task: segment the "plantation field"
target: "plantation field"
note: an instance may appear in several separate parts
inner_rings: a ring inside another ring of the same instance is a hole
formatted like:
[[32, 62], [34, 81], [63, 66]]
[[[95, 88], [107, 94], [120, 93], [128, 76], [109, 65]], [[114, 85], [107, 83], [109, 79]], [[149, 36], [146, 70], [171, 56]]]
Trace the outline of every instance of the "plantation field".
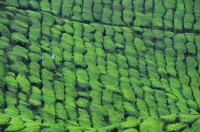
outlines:
[[[11, 132], [91, 132], [185, 132], [196, 132], [200, 131], [200, 30], [200, 0], [0, 0], [0, 131]], [[57, 56], [52, 58], [52, 52]]]

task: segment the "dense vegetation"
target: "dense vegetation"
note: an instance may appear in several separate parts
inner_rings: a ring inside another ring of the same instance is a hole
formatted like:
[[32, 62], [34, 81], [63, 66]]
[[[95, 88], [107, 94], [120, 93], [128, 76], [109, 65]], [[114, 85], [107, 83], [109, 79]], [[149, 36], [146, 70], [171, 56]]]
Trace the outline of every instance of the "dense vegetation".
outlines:
[[[79, 132], [85, 131], [96, 132], [118, 131], [131, 132], [152, 132], [171, 131], [196, 132], [200, 131], [200, 68], [200, 0], [161, 0], [0, 0], [0, 119], [0, 131], [4, 131], [8, 132], [15, 131], [30, 132], [34, 131], [51, 132], [62, 132], [66, 131]], [[49, 55], [55, 52], [56, 58], [54, 59]], [[43, 56], [45, 61], [40, 61]]]

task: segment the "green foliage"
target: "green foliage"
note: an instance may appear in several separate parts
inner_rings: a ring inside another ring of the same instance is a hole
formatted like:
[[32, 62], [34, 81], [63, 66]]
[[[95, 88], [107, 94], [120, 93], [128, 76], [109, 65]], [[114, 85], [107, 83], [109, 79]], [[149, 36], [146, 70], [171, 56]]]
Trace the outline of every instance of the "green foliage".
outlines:
[[163, 123], [157, 118], [159, 117], [150, 117], [148, 118], [141, 123], [140, 127], [140, 131], [143, 132], [149, 131], [150, 132], [159, 132], [163, 130]]
[[21, 61], [18, 61], [14, 62], [11, 66], [10, 64], [10, 69], [14, 71], [15, 72], [20, 73], [24, 73], [28, 72], [27, 66]]
[[23, 47], [22, 47], [18, 45], [14, 46], [13, 50], [14, 54], [18, 56], [26, 59], [27, 60], [28, 59], [27, 52], [28, 54], [28, 50]]
[[19, 7], [17, 0], [6, 0], [6, 3], [11, 6], [18, 7]]
[[56, 67], [52, 58], [49, 54], [45, 53], [43, 53], [43, 57], [46, 59], [43, 61], [42, 62], [42, 66], [47, 69], [50, 70], [52, 70], [56, 68]]
[[53, 81], [53, 73], [47, 69], [42, 69], [41, 74], [42, 72], [42, 79], [45, 80]]
[[138, 53], [143, 52], [147, 51], [146, 50], [146, 46], [145, 48], [144, 43], [140, 38], [135, 38], [134, 43], [134, 44], [136, 48]]
[[141, 99], [137, 98], [136, 102], [136, 106], [139, 110], [139, 119], [144, 119], [148, 117], [149, 117], [148, 109], [145, 102]]
[[5, 132], [14, 131], [18, 131], [24, 128], [25, 127], [23, 121], [18, 117], [13, 117], [9, 123], [9, 125], [5, 130]]
[[16, 33], [12, 33], [12, 37], [11, 38], [13, 42], [18, 43], [22, 43], [22, 45], [29, 43], [29, 42], [23, 34], [19, 32], [14, 32]]
[[56, 116], [61, 119], [63, 120], [67, 120], [68, 119], [67, 114], [67, 112], [66, 112], [62, 103], [56, 103], [56, 107], [55, 105], [56, 109]]
[[81, 67], [86, 67], [86, 65], [83, 59], [83, 55], [80, 53], [74, 52], [74, 64]]
[[133, 21], [134, 16], [134, 12], [130, 9], [125, 8], [125, 10], [123, 12], [123, 20], [125, 23], [126, 24], [129, 26], [131, 26], [131, 24]]
[[144, 14], [141, 12], [137, 12], [135, 15], [135, 17], [134, 26], [138, 27], [145, 26], [149, 26], [150, 22], [150, 21], [152, 18], [152, 14], [148, 13]]
[[58, 81], [54, 81], [54, 87], [55, 95], [57, 100], [64, 100], [64, 87], [63, 83], [62, 83]]
[[105, 36], [104, 39], [104, 44], [103, 42], [105, 51], [112, 52], [116, 51], [115, 50], [115, 45], [112, 40], [110, 36]]
[[125, 68], [128, 68], [128, 66], [126, 62], [127, 61], [125, 56], [121, 55], [122, 54], [117, 54], [117, 62], [119, 66], [119, 67], [127, 69]]
[[186, 59], [186, 61], [188, 68], [195, 68], [197, 66], [197, 62], [196, 62], [195, 58], [188, 56]]
[[27, 80], [25, 75], [23, 74], [18, 74], [16, 78], [17, 81], [19, 85], [19, 89], [20, 88], [22, 92], [27, 93], [29, 92], [30, 88], [30, 82]]
[[38, 87], [32, 86], [32, 89], [31, 94], [29, 99], [29, 103], [34, 106], [41, 106], [41, 99], [42, 99], [41, 95], [41, 91]]
[[111, 23], [110, 19], [111, 19], [112, 12], [111, 7], [107, 5], [108, 6], [104, 6], [104, 7], [102, 15], [102, 23], [109, 24]]
[[179, 34], [181, 33], [177, 34], [176, 34], [174, 38], [174, 45], [175, 43], [174, 47], [176, 51], [177, 50], [179, 52], [184, 52], [185, 54], [186, 50], [184, 43], [185, 44], [186, 43], [186, 39], [184, 35], [185, 34]]
[[123, 102], [123, 107], [129, 116], [137, 116], [137, 108], [136, 110], [135, 106], [128, 102]]
[[51, 6], [49, 2], [47, 1], [49, 0], [43, 0], [40, 2], [40, 6], [42, 10], [42, 11], [49, 12], [51, 12]]
[[56, 15], [58, 15], [60, 12], [61, 0], [53, 0], [51, 3], [52, 13]]
[[172, 131], [180, 131], [187, 127], [187, 125], [183, 123], [177, 123], [173, 124], [169, 124], [167, 127], [167, 131], [171, 132]]
[[9, 39], [3, 36], [1, 36], [0, 39], [0, 44], [1, 42], [0, 49], [4, 49], [8, 47], [9, 45]]
[[89, 80], [87, 72], [85, 70], [78, 68], [76, 71], [77, 83], [79, 87], [83, 89], [87, 89], [89, 86], [88, 80]]
[[1, 118], [0, 123], [0, 125], [4, 125], [9, 123], [10, 119], [10, 117], [8, 117], [8, 115], [1, 113], [0, 114]]
[[84, 108], [88, 107], [89, 103], [89, 101], [84, 98], [79, 98], [77, 102], [76, 103], [78, 107], [80, 107]]

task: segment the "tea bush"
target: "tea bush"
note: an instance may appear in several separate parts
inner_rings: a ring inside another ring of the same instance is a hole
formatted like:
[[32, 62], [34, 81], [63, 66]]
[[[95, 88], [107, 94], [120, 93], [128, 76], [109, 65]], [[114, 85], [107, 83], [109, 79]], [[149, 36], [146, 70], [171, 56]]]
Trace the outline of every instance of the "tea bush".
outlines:
[[63, 83], [62, 83], [58, 81], [54, 81], [54, 88], [55, 96], [57, 100], [64, 100], [65, 97], [64, 92], [64, 87]]

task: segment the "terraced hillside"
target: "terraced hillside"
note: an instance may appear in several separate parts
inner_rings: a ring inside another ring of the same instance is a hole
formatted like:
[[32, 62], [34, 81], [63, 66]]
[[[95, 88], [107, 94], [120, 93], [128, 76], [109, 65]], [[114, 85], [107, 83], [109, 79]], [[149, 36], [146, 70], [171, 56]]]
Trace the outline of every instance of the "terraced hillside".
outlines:
[[[17, 131], [26, 132], [69, 132], [122, 132], [159, 132], [163, 131], [172, 132], [176, 131], [189, 132], [196, 132], [200, 131], [200, 55], [200, 0], [0, 0], [0, 131], [11, 132]], [[55, 59], [50, 56], [51, 52], [56, 55]]]

